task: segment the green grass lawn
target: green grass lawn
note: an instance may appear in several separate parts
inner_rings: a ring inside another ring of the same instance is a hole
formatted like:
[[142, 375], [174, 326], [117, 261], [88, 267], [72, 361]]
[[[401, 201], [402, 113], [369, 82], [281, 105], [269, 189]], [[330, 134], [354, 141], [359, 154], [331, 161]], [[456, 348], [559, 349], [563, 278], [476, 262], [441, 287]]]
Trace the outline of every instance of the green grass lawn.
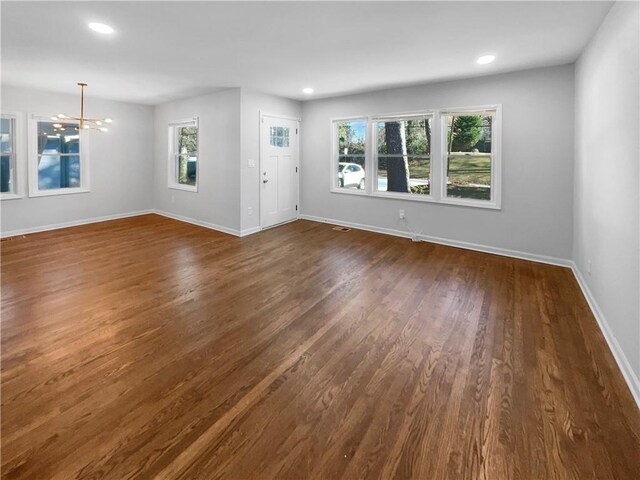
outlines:
[[452, 154], [449, 160], [449, 181], [451, 184], [462, 185], [469, 184], [490, 185], [491, 181], [491, 159], [490, 154], [474, 154], [473, 156], [461, 154]]
[[[413, 159], [409, 160], [409, 164], [410, 178], [417, 179], [429, 179], [430, 163], [430, 158], [421, 158], [419, 159]], [[378, 169], [378, 176], [383, 177], [387, 177], [387, 171], [384, 169]]]
[[476, 154], [472, 155], [454, 154], [449, 157], [449, 170], [447, 190], [447, 195], [452, 197], [476, 199], [481, 200], [490, 200], [491, 189], [486, 187], [481, 187], [477, 185], [491, 185], [491, 158], [490, 154]]
[[[453, 153], [449, 159], [449, 169], [447, 195], [452, 197], [467, 198], [483, 200], [490, 200], [490, 188], [485, 187], [491, 185], [491, 155], [478, 153], [471, 155], [466, 155], [462, 153]], [[409, 163], [410, 179], [428, 179], [430, 170], [430, 158], [411, 159]], [[417, 193], [428, 193], [428, 186], [411, 187]], [[378, 174], [382, 177], [388, 176], [386, 170], [379, 170]]]

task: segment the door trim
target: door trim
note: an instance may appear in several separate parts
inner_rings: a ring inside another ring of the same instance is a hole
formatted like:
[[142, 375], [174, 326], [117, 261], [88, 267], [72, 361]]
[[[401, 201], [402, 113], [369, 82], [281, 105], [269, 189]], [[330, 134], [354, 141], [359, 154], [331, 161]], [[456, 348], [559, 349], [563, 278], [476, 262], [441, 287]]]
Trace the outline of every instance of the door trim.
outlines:
[[298, 174], [296, 178], [296, 204], [297, 206], [296, 215], [293, 221], [299, 219], [300, 215], [300, 175], [301, 171], [300, 158], [300, 148], [301, 118], [297, 117], [267, 113], [260, 110], [259, 115], [259, 165], [258, 186], [260, 191], [259, 202], [260, 230], [263, 230], [284, 224], [289, 222], [289, 221], [267, 227], [264, 227], [263, 218], [263, 191], [261, 183], [262, 177], [264, 155], [263, 148], [264, 136], [263, 129], [263, 125], [265, 117], [292, 121], [296, 122], [298, 132], [296, 142], [296, 151]]

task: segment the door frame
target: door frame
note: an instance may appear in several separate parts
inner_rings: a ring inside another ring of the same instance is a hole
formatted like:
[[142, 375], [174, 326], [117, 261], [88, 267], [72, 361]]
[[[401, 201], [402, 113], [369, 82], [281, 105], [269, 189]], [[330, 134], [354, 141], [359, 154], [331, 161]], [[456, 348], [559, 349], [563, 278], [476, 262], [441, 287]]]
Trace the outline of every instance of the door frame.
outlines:
[[[260, 230], [277, 226], [287, 222], [298, 220], [300, 213], [300, 172], [301, 174], [300, 156], [301, 118], [264, 112], [259, 110], [259, 166], [258, 184], [260, 192], [259, 201]], [[263, 198], [262, 177], [264, 156], [263, 147], [264, 138], [263, 127], [264, 121], [266, 117], [271, 118], [287, 120], [296, 122], [297, 133], [296, 144], [297, 168], [298, 168], [296, 180], [296, 204], [298, 207], [295, 218], [289, 221], [267, 227], [264, 227], [263, 218]]]

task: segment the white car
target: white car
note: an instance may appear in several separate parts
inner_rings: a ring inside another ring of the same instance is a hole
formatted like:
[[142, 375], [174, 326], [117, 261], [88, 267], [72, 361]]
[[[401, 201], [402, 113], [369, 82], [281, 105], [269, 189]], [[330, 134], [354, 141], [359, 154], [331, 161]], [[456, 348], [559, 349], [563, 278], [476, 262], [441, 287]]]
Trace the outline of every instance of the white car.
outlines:
[[353, 163], [340, 162], [338, 170], [338, 187], [356, 187], [359, 189], [364, 189], [365, 185], [365, 171], [360, 165]]

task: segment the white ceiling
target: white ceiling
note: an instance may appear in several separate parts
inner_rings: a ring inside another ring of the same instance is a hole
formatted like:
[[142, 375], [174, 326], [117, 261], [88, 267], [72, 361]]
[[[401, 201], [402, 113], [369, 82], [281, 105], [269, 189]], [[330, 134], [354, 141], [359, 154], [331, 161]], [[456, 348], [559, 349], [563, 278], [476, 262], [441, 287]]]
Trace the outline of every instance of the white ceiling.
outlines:
[[[89, 82], [88, 95], [151, 105], [230, 87], [246, 87], [296, 99], [310, 98], [300, 91], [307, 86], [315, 88], [315, 98], [418, 83], [469, 77], [574, 62], [601, 22], [613, 3], [585, 1], [557, 2], [147, 2], [1, 2], [2, 78], [3, 83], [63, 92], [77, 92], [76, 81]], [[117, 32], [109, 37], [88, 30], [88, 21], [110, 24]], [[475, 58], [488, 52], [498, 56], [493, 65], [476, 65]]]

